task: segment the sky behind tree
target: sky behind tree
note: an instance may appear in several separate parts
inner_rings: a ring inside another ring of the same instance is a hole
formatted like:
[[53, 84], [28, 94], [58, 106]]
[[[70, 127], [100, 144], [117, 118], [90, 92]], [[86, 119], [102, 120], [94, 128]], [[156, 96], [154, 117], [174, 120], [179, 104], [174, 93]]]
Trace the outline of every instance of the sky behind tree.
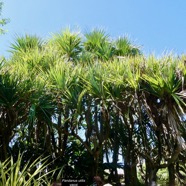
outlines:
[[186, 0], [180, 0], [176, 1], [170, 0], [137, 0], [117, 0], [113, 1], [109, 0], [77, 0], [79, 1], [71, 0], [55, 0], [51, 1], [43, 0], [15, 0], [17, 1], [4, 0], [4, 5], [2, 11], [3, 17], [10, 18], [10, 23], [4, 27], [9, 31], [5, 35], [1, 35], [0, 50], [0, 55], [8, 55], [7, 50], [9, 50], [10, 43], [15, 40], [16, 35], [34, 34], [43, 38], [46, 39], [51, 36], [52, 33], [56, 33], [69, 27], [73, 30], [79, 30], [83, 33], [87, 31], [91, 31], [94, 28], [100, 28], [105, 30], [112, 38], [116, 38], [120, 36], [128, 36], [133, 43], [140, 45], [142, 50], [145, 54], [149, 54], [153, 53], [157, 55], [161, 55], [165, 52], [173, 51], [173, 53], [179, 54], [186, 53], [185, 40], [186, 42], [186, 20], [185, 22], [186, 14]]

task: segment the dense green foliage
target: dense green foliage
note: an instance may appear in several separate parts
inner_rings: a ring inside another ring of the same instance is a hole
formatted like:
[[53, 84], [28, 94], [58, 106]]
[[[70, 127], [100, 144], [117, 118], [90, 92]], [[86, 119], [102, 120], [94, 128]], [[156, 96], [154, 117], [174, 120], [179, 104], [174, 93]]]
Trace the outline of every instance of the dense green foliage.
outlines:
[[[63, 177], [77, 177], [86, 178], [87, 182], [91, 183], [94, 176], [99, 175], [104, 178], [104, 169], [110, 169], [111, 173], [108, 179], [112, 182], [118, 182], [119, 178], [115, 170], [120, 166], [125, 170], [125, 185], [140, 185], [139, 180], [147, 185], [157, 181], [157, 172], [162, 169], [167, 168], [169, 175], [169, 184], [175, 185], [177, 181], [181, 184], [185, 183], [186, 164], [186, 151], [185, 101], [186, 95], [185, 91], [186, 69], [184, 57], [165, 56], [159, 59], [152, 56], [144, 57], [139, 48], [134, 46], [124, 37], [114, 41], [101, 30], [94, 30], [83, 37], [80, 33], [74, 33], [69, 30], [56, 34], [49, 41], [42, 41], [39, 37], [26, 35], [18, 38], [11, 47], [11, 54], [10, 58], [2, 61], [0, 71], [0, 157], [2, 162], [12, 154], [16, 159], [19, 152], [24, 152], [22, 159], [24, 163], [33, 157], [38, 158], [42, 154], [49, 156], [53, 164], [47, 167], [48, 171], [63, 166]], [[119, 153], [122, 157], [123, 165], [118, 164]]]

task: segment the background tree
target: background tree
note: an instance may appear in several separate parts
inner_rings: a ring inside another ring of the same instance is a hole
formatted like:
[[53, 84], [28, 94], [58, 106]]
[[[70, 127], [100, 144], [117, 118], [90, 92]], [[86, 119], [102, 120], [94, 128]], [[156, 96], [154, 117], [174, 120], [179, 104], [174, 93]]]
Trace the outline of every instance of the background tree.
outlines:
[[[5, 31], [2, 27], [6, 25], [9, 21], [9, 19], [3, 18], [0, 18], [0, 26], [1, 26], [0, 29], [0, 34], [6, 33], [5, 32]], [[2, 11], [3, 3], [4, 2], [0, 1], [0, 17], [1, 17]]]

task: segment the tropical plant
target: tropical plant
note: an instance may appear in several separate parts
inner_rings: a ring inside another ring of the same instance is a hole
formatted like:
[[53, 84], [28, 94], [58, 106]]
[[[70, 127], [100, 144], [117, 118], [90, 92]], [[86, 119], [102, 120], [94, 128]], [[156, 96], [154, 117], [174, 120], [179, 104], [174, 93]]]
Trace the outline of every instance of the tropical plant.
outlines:
[[[142, 78], [144, 81], [142, 84], [142, 88], [144, 91], [144, 98], [143, 102], [147, 113], [149, 118], [148, 126], [150, 126], [150, 132], [153, 131], [153, 135], [151, 132], [151, 137], [154, 136], [155, 143], [150, 144], [154, 146], [153, 149], [154, 154], [149, 152], [150, 148], [147, 152], [148, 154], [147, 165], [147, 171], [153, 171], [153, 172], [149, 179], [156, 180], [156, 174], [159, 168], [163, 168], [168, 167], [169, 171], [169, 183], [175, 184], [175, 177], [170, 173], [175, 171], [174, 165], [178, 158], [180, 153], [185, 150], [185, 146], [182, 137], [180, 128], [182, 124], [180, 119], [184, 112], [185, 108], [184, 95], [179, 92], [182, 90], [182, 81], [176, 72], [176, 67], [178, 62], [172, 58], [164, 58], [159, 61], [152, 58], [150, 59], [149, 64], [150, 70], [144, 74], [143, 74]], [[165, 161], [167, 163], [161, 163]]]
[[114, 49], [110, 41], [109, 42], [109, 37], [105, 32], [104, 30], [103, 30], [96, 29], [91, 32], [89, 32], [85, 33], [85, 38], [86, 38], [84, 42], [83, 41], [84, 50], [90, 53], [94, 56], [93, 59], [98, 59], [107, 61], [113, 57], [114, 53]]
[[141, 54], [141, 52], [139, 48], [140, 47], [134, 46], [133, 46], [127, 37], [119, 37], [115, 42], [115, 53], [118, 57], [125, 56], [136, 56]]
[[33, 36], [25, 34], [27, 35], [23, 36], [16, 36], [15, 42], [11, 44], [10, 48], [11, 48], [10, 52], [14, 54], [17, 53], [19, 53], [19, 55], [22, 53], [26, 55], [27, 54], [29, 54], [29, 52], [33, 52], [31, 51], [38, 49], [36, 50], [41, 50], [43, 45], [43, 41], [38, 37], [34, 35]]
[[49, 42], [49, 48], [52, 44], [53, 48], [55, 54], [58, 55], [67, 61], [74, 61], [78, 60], [79, 57], [82, 50], [81, 43], [81, 38], [79, 34], [79, 33], [72, 32], [68, 29], [65, 30], [60, 33], [54, 34], [52, 38]]
[[30, 97], [32, 92], [31, 89], [31, 85], [32, 85], [29, 79], [22, 79], [18, 77], [12, 75], [11, 76], [9, 72], [3, 72], [3, 70], [1, 71], [0, 80], [0, 125], [1, 125], [0, 129], [1, 143], [0, 150], [1, 160], [5, 160], [8, 156], [8, 152], [9, 144], [11, 140], [15, 135], [15, 131], [14, 131], [19, 124], [24, 122], [27, 118], [30, 104]]
[[48, 172], [48, 167], [51, 163], [48, 163], [48, 157], [43, 158], [41, 156], [37, 158], [32, 162], [31, 161], [25, 162], [24, 163], [23, 155], [19, 154], [18, 155], [16, 162], [12, 156], [4, 161], [0, 161], [0, 186], [29, 186], [33, 185], [35, 186], [42, 185], [46, 185], [46, 186], [51, 184], [51, 180], [47, 180], [46, 177], [48, 175], [52, 176], [55, 170], [50, 171], [50, 169]]
[[[1, 143], [0, 148], [4, 159], [12, 153], [15, 157], [19, 150], [26, 153], [22, 158], [27, 162], [33, 155], [36, 159], [41, 154], [50, 155], [51, 160], [56, 160], [50, 167], [64, 166], [64, 175], [83, 177], [85, 174], [89, 184], [95, 175], [104, 176], [104, 170], [107, 165], [111, 172], [110, 181], [117, 182], [121, 181], [117, 172], [118, 158], [122, 160], [125, 174], [125, 185], [139, 185], [139, 171], [141, 181], [148, 185], [158, 182], [158, 172], [167, 168], [169, 175], [169, 184], [184, 183], [186, 169], [185, 164], [185, 105], [185, 85], [186, 73], [184, 57], [179, 58], [171, 56], [165, 56], [159, 59], [153, 56], [143, 57], [138, 47], [132, 45], [130, 41], [124, 37], [114, 41], [103, 31], [96, 29], [85, 35], [84, 41], [79, 35], [68, 30], [55, 35], [48, 41], [41, 44], [37, 42], [30, 47], [24, 39], [23, 50], [18, 46], [10, 58], [2, 61], [1, 66], [0, 112], [1, 126], [0, 131]], [[4, 145], [4, 139], [7, 139], [6, 145]], [[5, 135], [7, 131], [12, 135]], [[89, 166], [84, 165], [85, 160]]]

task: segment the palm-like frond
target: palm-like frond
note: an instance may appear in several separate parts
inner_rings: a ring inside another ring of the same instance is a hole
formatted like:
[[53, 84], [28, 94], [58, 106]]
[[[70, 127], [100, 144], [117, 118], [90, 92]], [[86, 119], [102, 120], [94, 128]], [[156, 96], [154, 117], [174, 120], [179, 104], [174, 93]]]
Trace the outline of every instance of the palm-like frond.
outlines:
[[107, 61], [113, 58], [114, 54], [115, 51], [113, 45], [112, 47], [112, 43], [109, 41], [109, 37], [110, 36], [106, 35], [105, 31], [97, 29], [96, 29], [89, 33], [85, 33], [85, 38], [86, 38], [83, 44], [84, 48], [84, 50], [93, 54], [95, 59], [99, 59], [103, 61]]
[[22, 77], [17, 76], [12, 74], [11, 76], [8, 72], [7, 72], [0, 74], [0, 100], [1, 106], [4, 106], [8, 108], [6, 109], [10, 109], [21, 102], [22, 99], [22, 101], [27, 100], [32, 90], [31, 89], [32, 86], [29, 80], [30, 79], [25, 79]]
[[84, 43], [83, 44], [85, 48], [85, 50], [92, 52], [94, 52], [98, 51], [99, 48], [103, 45], [108, 42], [108, 34], [107, 36], [104, 30], [96, 29], [92, 31], [93, 32], [87, 33], [89, 32], [85, 33], [85, 37], [86, 39]]
[[148, 91], [149, 91], [153, 94], [159, 98], [167, 98], [172, 96], [173, 95], [175, 96], [181, 89], [181, 79], [177, 76], [176, 71], [176, 64], [175, 62], [165, 61], [162, 63], [160, 62], [154, 63], [153, 67], [150, 71], [145, 74], [142, 75], [142, 79], [146, 81], [144, 82], [147, 82], [146, 87], [148, 87]]
[[107, 74], [108, 76], [106, 69], [104, 69], [104, 66], [97, 64], [99, 65], [95, 65], [88, 69], [88, 73], [83, 76], [82, 79], [83, 80], [85, 89], [87, 89], [87, 93], [96, 98], [101, 98], [99, 99], [105, 100], [107, 99], [109, 94], [108, 93], [108, 89], [106, 81]]
[[98, 58], [103, 61], [107, 61], [112, 59], [115, 53], [115, 50], [111, 43], [106, 43], [101, 46], [97, 48], [99, 49], [95, 52], [95, 53]]
[[30, 52], [36, 49], [41, 50], [43, 45], [43, 42], [39, 37], [35, 36], [27, 35], [27, 34], [24, 36], [17, 36], [16, 39], [15, 43], [12, 43], [10, 47], [11, 48], [10, 52], [15, 53], [19, 53], [19, 52], [23, 53]]
[[48, 42], [50, 43], [48, 44], [52, 44], [54, 47], [54, 51], [56, 48], [56, 53], [63, 57], [68, 61], [70, 61], [77, 60], [82, 50], [81, 43], [81, 36], [80, 38], [79, 33], [74, 33], [69, 31], [71, 30], [68, 29], [64, 31], [63, 32], [58, 34], [54, 34], [52, 40]]
[[133, 46], [127, 37], [121, 37], [115, 41], [115, 54], [118, 56], [136, 56], [141, 54], [141, 52], [139, 48], [140, 47], [134, 46]]
[[79, 75], [81, 72], [81, 67], [73, 67], [69, 62], [68, 64], [64, 63], [57, 63], [56, 66], [50, 68], [45, 78], [47, 78], [48, 82], [48, 86], [47, 84], [48, 89], [55, 93], [56, 96], [64, 103], [72, 105], [77, 106], [78, 98], [79, 94], [81, 93], [82, 89], [79, 82]]

